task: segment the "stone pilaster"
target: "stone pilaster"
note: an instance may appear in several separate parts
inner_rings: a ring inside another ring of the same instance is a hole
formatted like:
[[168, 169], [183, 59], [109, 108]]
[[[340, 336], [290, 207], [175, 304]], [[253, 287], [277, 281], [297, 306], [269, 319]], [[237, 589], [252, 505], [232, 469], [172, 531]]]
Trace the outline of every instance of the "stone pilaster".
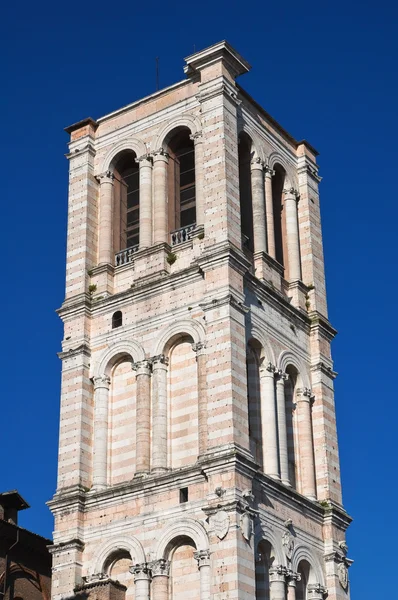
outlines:
[[284, 189], [284, 205], [286, 232], [286, 242], [288, 258], [288, 278], [289, 282], [301, 280], [300, 244], [299, 239], [298, 217], [297, 206], [299, 195], [297, 191], [294, 188]]
[[137, 381], [136, 395], [136, 475], [143, 475], [149, 473], [150, 467], [150, 426], [151, 404], [150, 390], [151, 386], [151, 365], [149, 361], [145, 360], [137, 363], [133, 363], [132, 367], [136, 374], [136, 383]]
[[311, 391], [307, 388], [297, 389], [296, 398], [297, 410], [296, 408], [298, 430], [299, 448], [300, 460], [299, 458], [300, 470], [300, 492], [311, 499], [316, 499], [315, 465], [314, 464], [314, 447], [312, 427], [311, 407], [313, 400]]
[[279, 370], [276, 374], [276, 393], [277, 413], [278, 429], [279, 451], [280, 474], [282, 482], [286, 485], [290, 486], [289, 474], [288, 451], [287, 433], [286, 412], [285, 387], [285, 382], [288, 378], [288, 374]]
[[98, 253], [98, 265], [109, 264], [113, 264], [114, 260], [113, 251], [114, 247], [113, 242], [113, 190], [114, 176], [111, 171], [108, 171], [98, 176], [98, 179], [100, 183], [100, 200], [99, 204], [100, 208], [99, 213], [99, 229], [98, 238], [99, 242]]
[[261, 159], [256, 158], [251, 161], [251, 180], [252, 196], [253, 220], [254, 252], [267, 252], [267, 232], [266, 221], [265, 204], [264, 175], [263, 171], [264, 167]]
[[104, 489], [107, 485], [107, 456], [108, 450], [107, 446], [108, 434], [108, 406], [109, 398], [110, 378], [104, 374], [93, 378], [94, 390], [94, 429], [93, 452], [93, 474], [92, 479], [93, 485], [93, 489], [97, 490]]
[[153, 195], [154, 201], [153, 214], [154, 218], [153, 231], [153, 239], [154, 243], [169, 242], [168, 217], [168, 209], [167, 205], [168, 189], [168, 163], [169, 155], [162, 149], [160, 149], [153, 154], [153, 182], [154, 188]]
[[275, 389], [275, 367], [270, 363], [260, 366], [260, 383], [261, 405], [261, 418], [263, 458], [263, 468], [265, 473], [278, 480], [279, 478], [278, 442], [277, 419]]
[[139, 166], [139, 183], [140, 187], [139, 196], [139, 248], [141, 249], [149, 247], [152, 245], [152, 173], [153, 166], [152, 159], [149, 155], [145, 155], [138, 158]]
[[158, 355], [151, 359], [153, 374], [153, 413], [152, 428], [153, 432], [152, 443], [152, 472], [159, 473], [167, 471], [167, 373], [169, 360], [163, 355]]

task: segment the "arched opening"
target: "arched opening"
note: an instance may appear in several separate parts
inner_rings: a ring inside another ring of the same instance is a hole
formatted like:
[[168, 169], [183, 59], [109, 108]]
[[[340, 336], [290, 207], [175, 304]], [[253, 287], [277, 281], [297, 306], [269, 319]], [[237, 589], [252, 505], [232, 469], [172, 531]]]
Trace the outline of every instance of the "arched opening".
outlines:
[[273, 563], [274, 559], [274, 553], [271, 544], [265, 540], [261, 540], [258, 545], [255, 560], [255, 576], [256, 600], [270, 600], [270, 591], [269, 570]]
[[125, 249], [137, 250], [139, 245], [139, 203], [140, 199], [139, 180], [139, 166], [136, 160], [136, 153], [131, 150], [126, 150], [120, 156], [115, 163], [114, 173], [115, 177], [114, 182], [114, 251], [118, 252]]
[[308, 596], [308, 585], [310, 576], [311, 566], [306, 560], [302, 560], [298, 566], [298, 572], [300, 576], [300, 581], [297, 581], [296, 588], [296, 600], [307, 600]]
[[118, 581], [127, 587], [126, 596], [126, 600], [134, 600], [135, 596], [135, 590], [134, 577], [129, 570], [133, 563], [130, 553], [126, 550], [120, 549], [112, 553], [105, 562], [103, 572], [113, 580]]
[[131, 367], [131, 357], [125, 356], [116, 363], [112, 370], [111, 379], [108, 426], [108, 480], [112, 486], [132, 479], [136, 469], [136, 379], [135, 374]]
[[263, 452], [262, 429], [261, 398], [259, 368], [260, 364], [261, 348], [260, 344], [256, 340], [252, 340], [248, 343], [246, 364], [247, 372], [247, 386], [248, 408], [249, 439], [250, 443], [250, 450], [257, 463], [263, 467]]
[[285, 181], [286, 172], [282, 166], [278, 164], [275, 164], [274, 169], [275, 173], [272, 179], [272, 197], [273, 205], [274, 225], [275, 247], [275, 252], [276, 260], [282, 265], [284, 265], [285, 250], [284, 247], [284, 228], [282, 215], [283, 209], [283, 192]]
[[197, 380], [197, 369], [196, 356], [192, 348], [193, 340], [189, 335], [182, 335], [173, 340], [169, 352], [168, 389], [168, 443], [169, 467], [173, 469], [179, 468], [196, 462], [198, 455], [198, 403]]
[[288, 457], [289, 481], [293, 488], [297, 489], [298, 473], [298, 463], [297, 458], [298, 454], [297, 447], [297, 437], [295, 413], [295, 392], [297, 388], [298, 372], [294, 366], [290, 365], [285, 369], [289, 377], [285, 383], [285, 394], [286, 418]]
[[112, 329], [117, 328], [122, 326], [123, 322], [123, 316], [121, 311], [116, 311], [112, 316]]
[[241, 221], [242, 243], [242, 247], [254, 252], [253, 219], [252, 193], [251, 176], [252, 142], [249, 136], [243, 131], [239, 136], [238, 154], [239, 164], [239, 185], [240, 207]]
[[194, 542], [189, 536], [180, 536], [172, 541], [168, 555], [170, 562], [169, 595], [169, 600], [200, 600], [200, 575], [197, 563], [194, 557], [194, 552], [197, 550]]
[[[173, 244], [184, 241], [189, 238], [189, 231], [193, 229], [196, 223], [195, 166], [195, 154], [194, 143], [191, 137], [191, 131], [185, 127], [179, 130], [173, 135], [168, 143], [167, 151], [169, 155], [168, 168], [168, 208], [169, 212], [168, 216], [171, 234], [171, 240]], [[186, 232], [179, 235], [177, 232], [182, 229]]]

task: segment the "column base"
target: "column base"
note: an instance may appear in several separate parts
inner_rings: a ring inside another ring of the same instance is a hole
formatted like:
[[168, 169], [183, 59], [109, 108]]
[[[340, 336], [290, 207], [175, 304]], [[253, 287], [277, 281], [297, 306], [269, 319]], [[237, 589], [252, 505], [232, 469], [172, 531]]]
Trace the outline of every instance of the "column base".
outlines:
[[169, 472], [170, 470], [169, 468], [163, 467], [154, 467], [156, 468], [152, 468], [150, 474], [153, 475], [164, 474]]
[[133, 479], [136, 480], [134, 479], [144, 478], [148, 477], [150, 473], [149, 470], [144, 470], [146, 471], [138, 471], [134, 473]]

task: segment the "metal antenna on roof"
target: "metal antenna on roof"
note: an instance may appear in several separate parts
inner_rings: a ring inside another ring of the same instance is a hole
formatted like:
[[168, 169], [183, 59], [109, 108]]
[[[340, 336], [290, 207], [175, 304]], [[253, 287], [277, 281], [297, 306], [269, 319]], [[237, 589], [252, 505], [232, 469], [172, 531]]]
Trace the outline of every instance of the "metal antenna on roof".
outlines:
[[156, 57], [156, 91], [160, 90], [159, 89], [159, 57]]
[[193, 48], [195, 54], [196, 51], [196, 46], [194, 43]]

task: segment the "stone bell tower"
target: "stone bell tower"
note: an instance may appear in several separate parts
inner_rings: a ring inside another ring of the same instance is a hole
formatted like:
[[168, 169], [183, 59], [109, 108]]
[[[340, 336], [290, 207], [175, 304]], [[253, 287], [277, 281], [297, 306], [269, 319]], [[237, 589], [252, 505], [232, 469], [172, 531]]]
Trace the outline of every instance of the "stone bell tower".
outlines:
[[66, 295], [59, 313], [64, 323], [58, 486], [50, 505], [55, 518], [52, 600], [79, 598], [119, 600], [324, 600], [349, 600], [347, 547], [344, 533], [351, 520], [342, 506], [333, 389], [334, 375], [329, 345], [335, 334], [327, 315], [318, 188], [317, 152], [307, 141], [296, 141], [236, 83], [236, 79], [251, 67], [226, 41], [186, 57], [185, 80], [95, 120], [89, 118], [68, 127], [70, 163]]

